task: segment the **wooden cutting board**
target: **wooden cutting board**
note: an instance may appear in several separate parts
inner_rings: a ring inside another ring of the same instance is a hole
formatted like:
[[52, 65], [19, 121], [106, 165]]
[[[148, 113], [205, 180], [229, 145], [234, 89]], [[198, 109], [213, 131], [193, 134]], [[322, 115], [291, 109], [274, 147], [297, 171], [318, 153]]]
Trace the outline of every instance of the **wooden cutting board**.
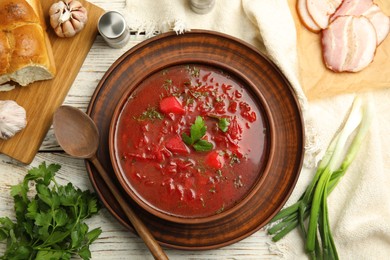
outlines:
[[0, 152], [9, 156], [23, 163], [29, 164], [35, 156], [52, 122], [52, 117], [55, 110], [62, 104], [80, 69], [97, 35], [97, 22], [104, 10], [84, 0], [79, 0], [88, 11], [88, 22], [85, 28], [73, 38], [60, 38], [56, 36], [50, 26], [48, 15], [48, 11], [52, 3], [57, 1], [40, 0], [46, 17], [46, 23], [48, 27], [49, 38], [51, 42], [57, 70], [57, 74], [54, 79], [32, 83], [26, 87], [20, 87], [8, 92], [0, 92], [0, 100], [13, 100], [25, 108], [27, 115], [27, 127], [18, 133], [12, 138], [5, 141], [0, 139]]
[[[320, 41], [321, 34], [316, 34], [311, 32], [305, 28], [299, 19], [296, 8], [296, 4], [297, 0], [289, 0], [289, 4], [294, 18], [297, 30], [298, 54], [300, 80], [304, 90], [309, 100], [317, 99], [332, 96], [339, 94], [370, 90], [390, 87], [390, 34], [385, 40], [377, 49], [374, 61], [366, 68], [360, 72], [356, 73], [335, 73], [327, 69], [323, 62]], [[390, 16], [390, 0], [375, 0], [374, 2], [378, 4], [385, 13]]]

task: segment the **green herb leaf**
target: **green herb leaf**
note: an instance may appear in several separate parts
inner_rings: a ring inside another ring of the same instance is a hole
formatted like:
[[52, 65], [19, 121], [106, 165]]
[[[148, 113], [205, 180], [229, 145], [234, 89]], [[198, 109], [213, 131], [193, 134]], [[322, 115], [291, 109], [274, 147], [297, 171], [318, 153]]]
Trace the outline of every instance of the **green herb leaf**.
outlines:
[[201, 116], [197, 116], [195, 120], [195, 122], [191, 127], [191, 138], [193, 142], [193, 143], [199, 140], [205, 135], [206, 131], [206, 127], [204, 121]]
[[15, 196], [14, 199], [14, 208], [16, 216], [18, 223], [22, 223], [24, 221], [25, 217], [25, 211], [27, 210], [28, 206], [28, 202], [27, 202], [20, 196]]
[[190, 137], [185, 133], [182, 134], [182, 140], [188, 145], [192, 145], [196, 151], [209, 151], [213, 149], [213, 144], [205, 140], [201, 139], [206, 133], [207, 128], [203, 119], [201, 116], [197, 116], [195, 120], [194, 124], [191, 125], [190, 133]]
[[82, 242], [79, 230], [76, 228], [77, 229], [72, 232], [71, 233], [71, 247], [74, 248], [78, 247], [81, 243]]
[[90, 197], [88, 199], [88, 213], [92, 215], [93, 214], [97, 213], [99, 209], [98, 207], [98, 203], [96, 199], [90, 194]]
[[66, 212], [62, 207], [54, 212], [54, 219], [57, 224], [58, 227], [64, 226], [68, 221], [68, 216]]
[[230, 124], [229, 120], [226, 118], [220, 118], [218, 124], [219, 129], [223, 132], [227, 132], [228, 128]]
[[89, 242], [90, 243], [94, 242], [100, 235], [102, 232], [103, 231], [99, 228], [95, 228], [97, 229], [94, 229], [87, 233], [85, 237], [86, 237], [86, 238]]
[[56, 244], [62, 241], [69, 236], [69, 231], [64, 232], [62, 231], [56, 231], [52, 233], [51, 233], [47, 244], [52, 245]]
[[13, 251], [14, 257], [13, 259], [29, 259], [29, 257], [31, 253], [28, 247], [24, 246], [19, 246], [21, 247], [16, 248], [14, 252]]
[[7, 217], [4, 217], [0, 218], [0, 220], [1, 228], [9, 231], [14, 228], [14, 223], [10, 220], [11, 219]]
[[19, 196], [27, 196], [27, 191], [26, 186], [25, 188], [23, 184], [18, 184], [20, 185], [15, 185], [11, 187], [11, 195], [12, 197]]
[[185, 133], [183, 133], [182, 136], [183, 141], [188, 145], [193, 145], [193, 141], [191, 137], [190, 137]]
[[63, 258], [64, 252], [62, 251], [54, 251], [50, 249], [46, 249], [48, 250], [42, 250], [38, 252], [35, 258], [35, 260], [39, 260], [56, 259], [65, 259]]
[[40, 213], [37, 213], [35, 217], [35, 224], [38, 226], [44, 227], [44, 226], [48, 227], [51, 223], [52, 219], [52, 215], [51, 212], [44, 212]]
[[8, 236], [9, 236], [7, 231], [1, 228], [0, 229], [0, 241], [2, 241], [8, 238]]
[[84, 260], [90, 259], [91, 258], [91, 254], [90, 250], [88, 246], [84, 246], [78, 253], [79, 256]]
[[213, 144], [205, 140], [200, 140], [196, 142], [193, 146], [196, 151], [202, 151], [206, 152], [207, 151], [211, 151], [213, 148]]
[[65, 186], [60, 186], [58, 189], [58, 194], [60, 197], [60, 203], [64, 206], [72, 206], [76, 204], [77, 204], [78, 197], [79, 195], [77, 191], [70, 182]]
[[7, 217], [3, 217], [1, 218], [0, 219], [0, 241], [2, 241], [10, 237], [10, 231], [14, 229], [14, 223]]
[[44, 184], [42, 183], [38, 183], [36, 186], [37, 194], [39, 198], [49, 206], [51, 207], [53, 203], [51, 197], [51, 192], [48, 187]]
[[30, 202], [27, 207], [27, 212], [26, 217], [30, 219], [35, 219], [35, 217], [38, 213], [38, 201], [36, 200], [34, 200]]

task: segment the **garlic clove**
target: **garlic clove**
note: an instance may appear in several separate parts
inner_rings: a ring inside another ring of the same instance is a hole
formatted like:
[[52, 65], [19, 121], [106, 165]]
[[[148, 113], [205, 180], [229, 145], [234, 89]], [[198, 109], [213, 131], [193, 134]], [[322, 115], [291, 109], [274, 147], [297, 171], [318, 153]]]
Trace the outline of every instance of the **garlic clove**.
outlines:
[[64, 37], [72, 37], [77, 33], [74, 28], [71, 22], [72, 21], [67, 21], [62, 24], [62, 33]]
[[26, 118], [26, 112], [24, 108], [18, 105], [15, 101], [11, 100], [0, 101], [0, 138], [6, 140], [14, 136], [18, 132], [25, 128], [27, 123]]
[[50, 7], [49, 12], [51, 15], [51, 17], [50, 22], [52, 27], [55, 28], [60, 25], [59, 20], [65, 10], [67, 10], [67, 7], [64, 2], [60, 1], [59, 2], [54, 4]]
[[80, 2], [76, 1], [70, 1], [69, 4], [69, 9], [72, 11], [76, 11], [84, 7], [82, 5]]
[[75, 19], [73, 19], [69, 22], [71, 22], [73, 27], [76, 32], [77, 32], [83, 29], [84, 27], [84, 23], [82, 23]]
[[59, 19], [58, 20], [59, 23], [61, 24], [69, 20], [70, 20], [70, 19], [72, 15], [70, 11], [71, 10], [65, 9], [60, 15]]

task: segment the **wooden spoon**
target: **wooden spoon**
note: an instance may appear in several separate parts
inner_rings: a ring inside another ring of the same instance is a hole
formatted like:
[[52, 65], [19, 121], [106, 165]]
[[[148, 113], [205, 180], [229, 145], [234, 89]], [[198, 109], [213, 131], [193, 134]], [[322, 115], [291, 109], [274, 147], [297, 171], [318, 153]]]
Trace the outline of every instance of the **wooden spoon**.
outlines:
[[111, 192], [118, 202], [140, 237], [141, 237], [151, 252], [155, 259], [169, 259], [158, 243], [154, 238], [148, 229], [122, 197], [119, 190], [111, 180], [109, 176], [100, 163], [96, 156], [96, 154], [99, 144], [99, 135], [97, 127], [91, 118], [80, 110], [70, 106], [61, 106], [55, 111], [53, 119], [53, 124], [55, 135], [59, 144], [64, 150], [67, 153], [72, 156], [89, 160], [96, 168]]

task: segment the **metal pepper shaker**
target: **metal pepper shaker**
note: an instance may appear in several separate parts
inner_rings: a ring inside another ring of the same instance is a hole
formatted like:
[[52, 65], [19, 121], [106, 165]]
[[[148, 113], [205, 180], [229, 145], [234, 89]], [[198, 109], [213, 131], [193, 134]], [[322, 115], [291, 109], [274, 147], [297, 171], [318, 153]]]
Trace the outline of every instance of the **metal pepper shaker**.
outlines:
[[99, 18], [98, 25], [98, 30], [101, 35], [108, 45], [113, 48], [121, 48], [126, 45], [130, 38], [130, 34], [129, 29], [123, 16], [119, 12], [113, 11], [108, 11]]
[[215, 4], [215, 0], [190, 0], [190, 5], [192, 10], [196, 13], [201, 14], [205, 14], [211, 11], [213, 8]]

